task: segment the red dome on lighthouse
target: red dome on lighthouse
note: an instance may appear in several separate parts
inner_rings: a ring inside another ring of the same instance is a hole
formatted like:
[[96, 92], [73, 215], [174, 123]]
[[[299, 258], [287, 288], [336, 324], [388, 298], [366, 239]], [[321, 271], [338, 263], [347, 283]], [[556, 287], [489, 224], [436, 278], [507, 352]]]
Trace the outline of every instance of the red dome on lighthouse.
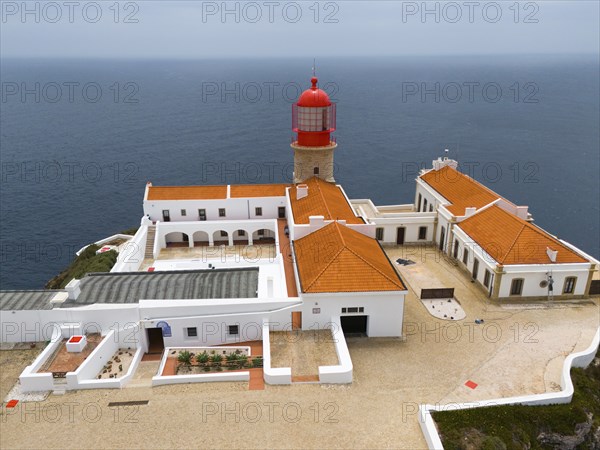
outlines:
[[314, 75], [311, 80], [312, 86], [301, 94], [297, 102], [292, 105], [292, 130], [298, 135], [293, 144], [297, 146], [316, 148], [336, 146], [335, 141], [331, 137], [331, 133], [335, 131], [336, 127], [336, 105], [332, 103], [327, 93], [317, 87], [318, 80]]
[[304, 91], [300, 96], [298, 100], [297, 105], [301, 107], [326, 107], [331, 105], [330, 99], [327, 93], [323, 90], [317, 87], [318, 80], [316, 76], [311, 78], [312, 87]]

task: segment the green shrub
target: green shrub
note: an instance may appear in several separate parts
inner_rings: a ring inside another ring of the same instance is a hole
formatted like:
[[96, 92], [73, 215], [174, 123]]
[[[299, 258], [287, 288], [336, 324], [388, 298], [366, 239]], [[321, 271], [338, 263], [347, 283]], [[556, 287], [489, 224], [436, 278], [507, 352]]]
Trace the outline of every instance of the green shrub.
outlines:
[[209, 360], [210, 358], [207, 352], [205, 351], [196, 356], [196, 359], [199, 364], [206, 364]]
[[178, 358], [177, 358], [179, 362], [185, 364], [186, 366], [190, 366], [192, 361], [192, 357], [190, 352], [186, 350], [179, 352]]

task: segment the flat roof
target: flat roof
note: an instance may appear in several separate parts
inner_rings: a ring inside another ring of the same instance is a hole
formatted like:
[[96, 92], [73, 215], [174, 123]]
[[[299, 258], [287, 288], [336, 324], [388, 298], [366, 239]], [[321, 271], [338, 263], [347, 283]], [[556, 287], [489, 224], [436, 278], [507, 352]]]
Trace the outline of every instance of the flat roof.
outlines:
[[53, 305], [49, 302], [56, 294], [67, 291], [61, 290], [2, 290], [0, 293], [0, 310], [6, 311], [15, 310], [49, 310], [53, 308]]
[[148, 272], [106, 273], [97, 273], [89, 274], [82, 278], [80, 284], [81, 292], [76, 301], [66, 301], [60, 306], [70, 307], [100, 303], [137, 303], [140, 299], [155, 300], [182, 299], [246, 298], [257, 298], [259, 268], [198, 270]]
[[277, 183], [271, 184], [251, 184], [229, 185], [206, 185], [184, 186], [149, 186], [148, 191], [147, 200], [151, 201], [168, 200], [217, 200], [231, 198], [283, 197], [285, 197], [285, 191], [289, 184]]

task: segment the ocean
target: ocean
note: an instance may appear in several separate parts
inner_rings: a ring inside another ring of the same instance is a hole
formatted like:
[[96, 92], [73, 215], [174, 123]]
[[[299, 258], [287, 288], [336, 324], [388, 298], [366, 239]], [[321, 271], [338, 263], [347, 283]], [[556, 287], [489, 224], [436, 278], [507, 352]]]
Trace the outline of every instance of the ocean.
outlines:
[[[159, 185], [286, 182], [291, 178], [291, 105], [301, 89], [310, 86], [312, 59], [170, 60], [55, 60], [1, 59], [0, 155], [2, 170], [0, 189], [1, 289], [39, 289], [72, 260], [75, 251], [89, 243], [139, 224], [146, 181]], [[413, 203], [417, 169], [430, 166], [432, 159], [445, 154], [458, 159], [461, 169], [518, 205], [527, 205], [537, 224], [595, 257], [600, 257], [600, 103], [598, 56], [504, 56], [415, 57], [336, 59], [317, 61], [319, 82], [337, 103], [336, 178], [351, 198], [370, 198], [377, 204]]]

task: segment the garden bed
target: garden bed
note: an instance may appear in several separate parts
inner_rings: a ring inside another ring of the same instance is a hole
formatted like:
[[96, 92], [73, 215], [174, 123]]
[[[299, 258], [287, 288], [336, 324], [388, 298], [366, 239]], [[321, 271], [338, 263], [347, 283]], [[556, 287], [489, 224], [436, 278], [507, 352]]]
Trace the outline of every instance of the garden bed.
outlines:
[[178, 349], [170, 349], [161, 376], [180, 375], [192, 375], [239, 371], [247, 370], [253, 368], [262, 368], [263, 360], [261, 355], [251, 356], [249, 347], [208, 347], [204, 348]]
[[132, 362], [135, 353], [135, 349], [129, 349], [119, 348], [103, 368], [97, 376], [97, 379], [110, 379], [119, 378], [126, 374]]

